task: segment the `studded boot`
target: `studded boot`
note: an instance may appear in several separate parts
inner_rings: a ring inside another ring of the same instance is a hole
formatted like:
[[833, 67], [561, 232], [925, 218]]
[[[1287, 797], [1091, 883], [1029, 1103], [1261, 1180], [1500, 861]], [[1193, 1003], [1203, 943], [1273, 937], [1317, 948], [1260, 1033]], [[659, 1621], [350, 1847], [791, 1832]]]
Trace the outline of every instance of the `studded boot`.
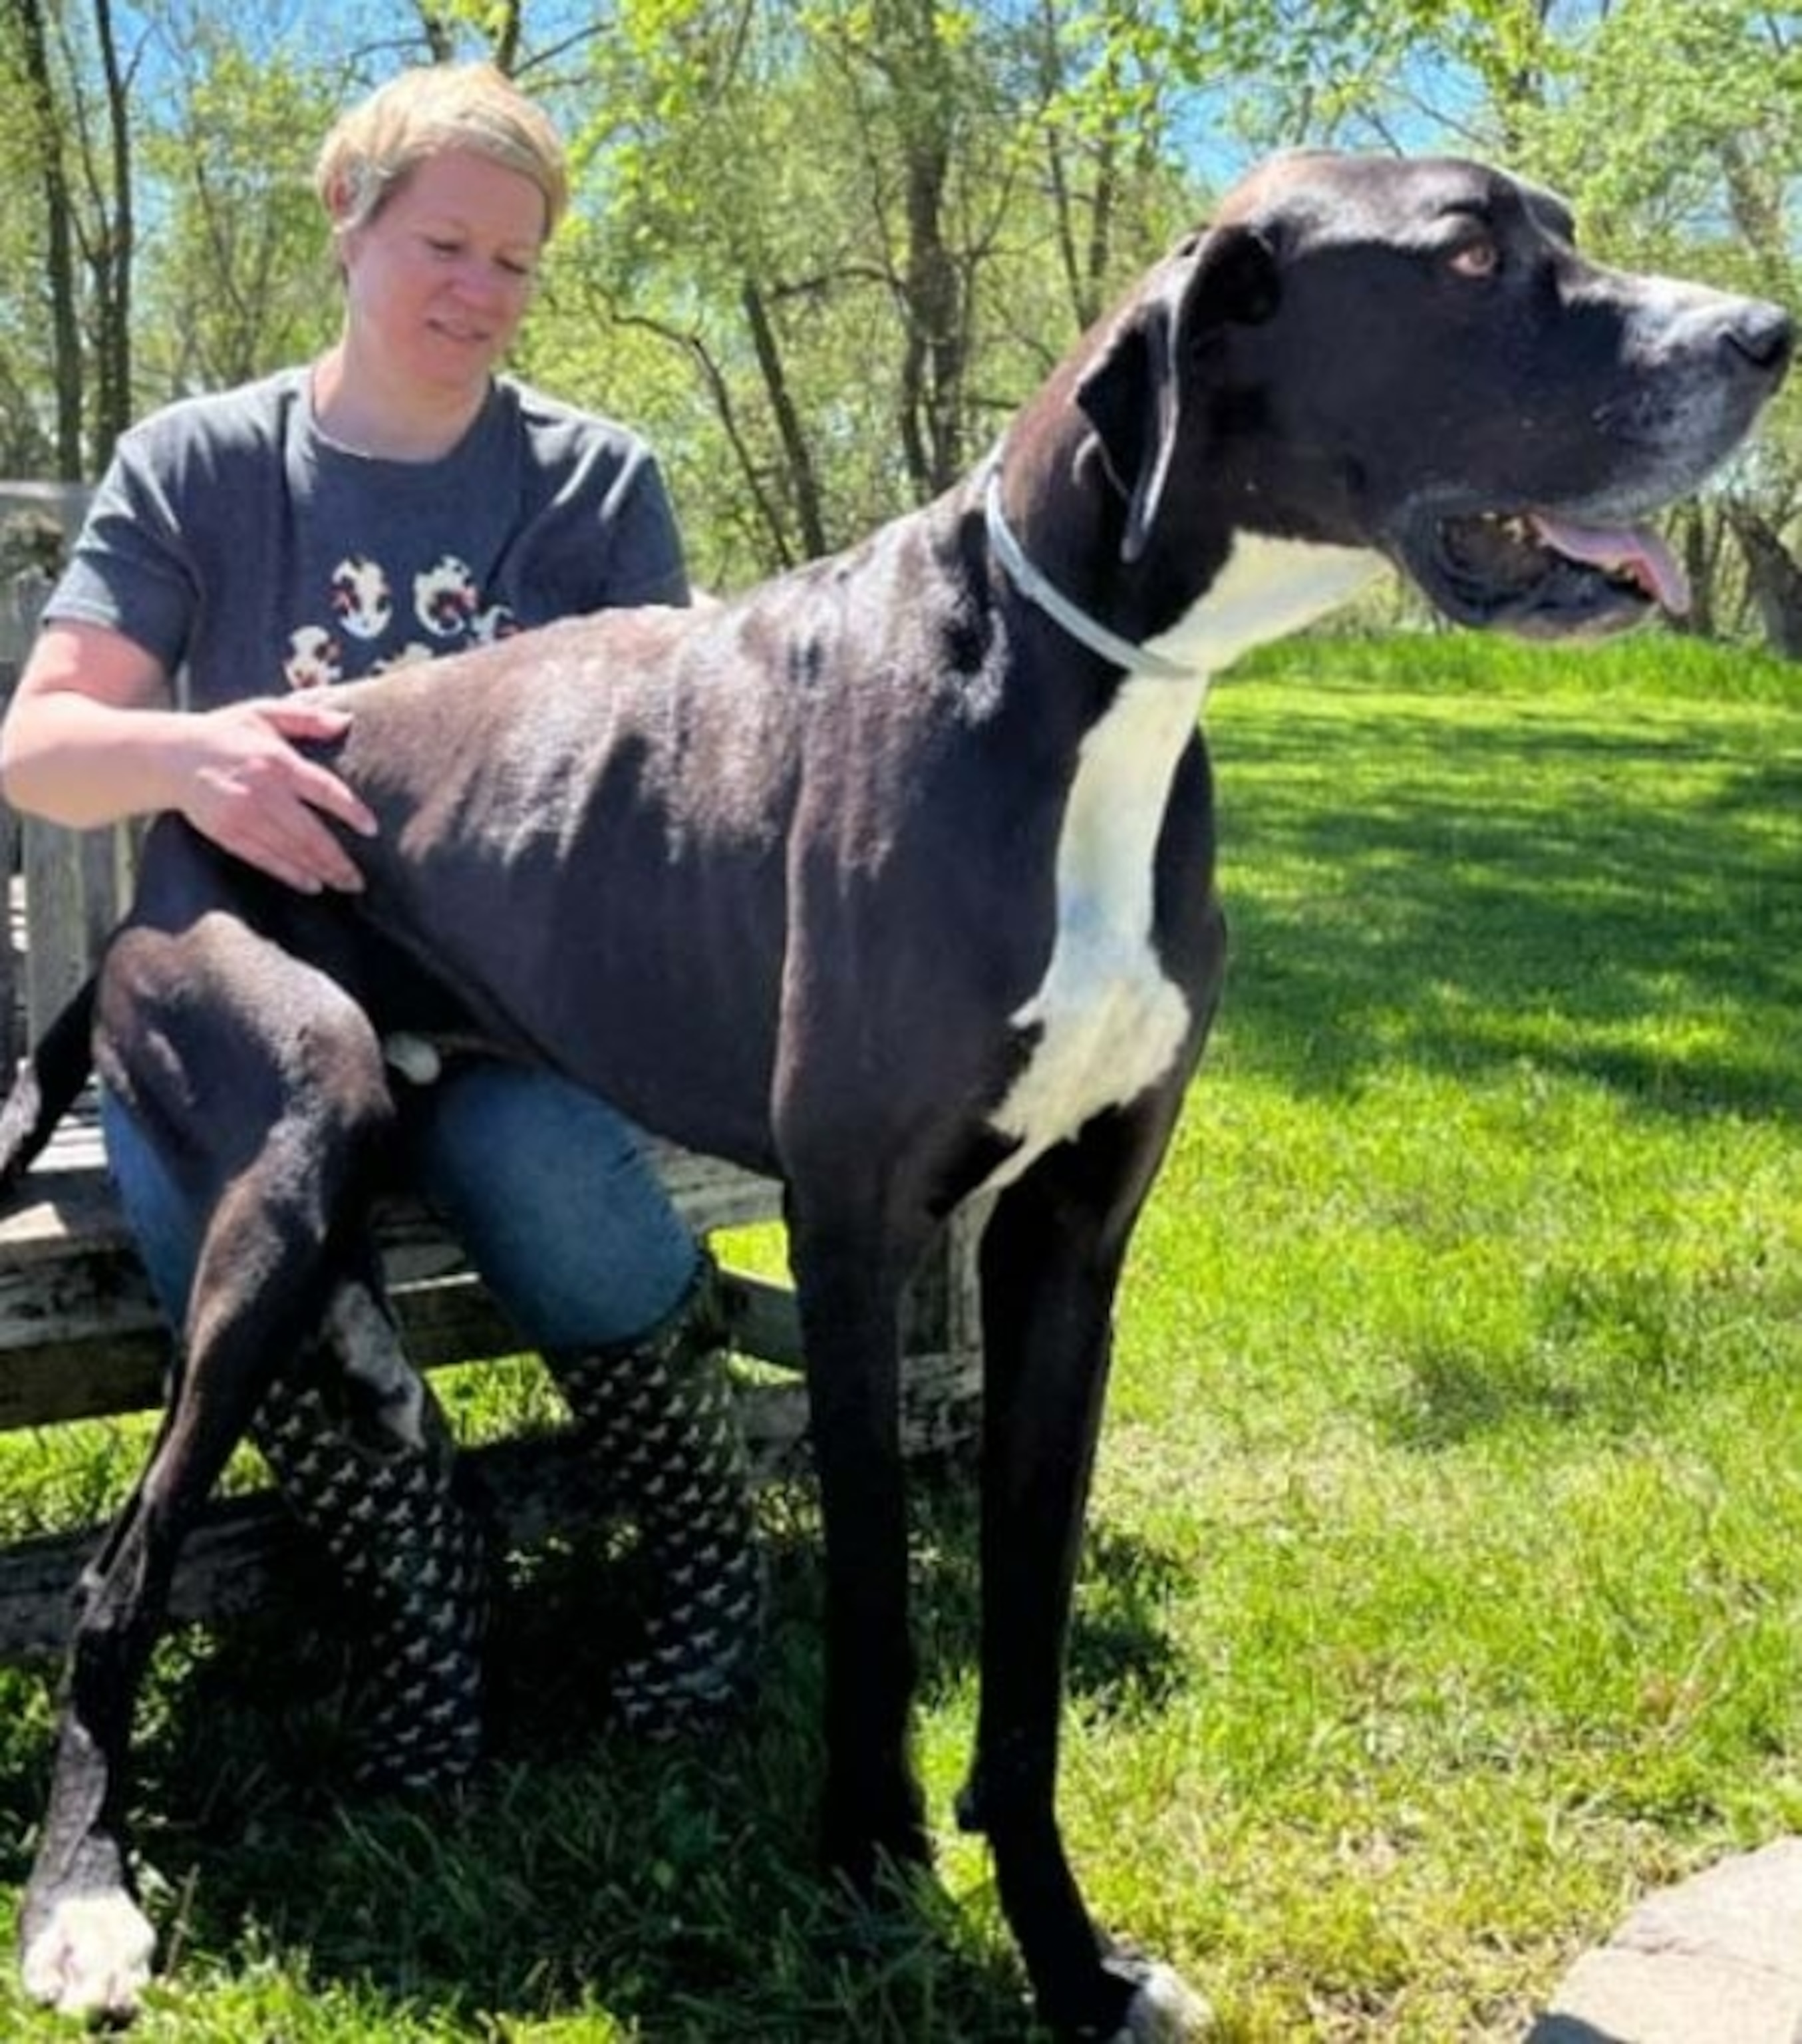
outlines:
[[251, 1431], [288, 1506], [323, 1545], [361, 1612], [359, 1731], [365, 1747], [357, 1778], [366, 1787], [440, 1788], [467, 1773], [478, 1756], [482, 1731], [481, 1642], [486, 1616], [488, 1558], [483, 1529], [459, 1490], [450, 1428], [428, 1385], [406, 1360], [386, 1310], [363, 1285], [346, 1285], [333, 1301], [322, 1343], [268, 1391]]
[[753, 1683], [763, 1628], [765, 1591], [745, 1448], [725, 1368], [716, 1271], [707, 1259], [686, 1299], [650, 1335], [610, 1348], [547, 1358], [569, 1404], [577, 1429], [615, 1508], [635, 1526], [642, 1557], [655, 1586], [639, 1642], [615, 1675], [614, 1700], [627, 1724], [650, 1735], [669, 1735], [717, 1717], [742, 1698]]

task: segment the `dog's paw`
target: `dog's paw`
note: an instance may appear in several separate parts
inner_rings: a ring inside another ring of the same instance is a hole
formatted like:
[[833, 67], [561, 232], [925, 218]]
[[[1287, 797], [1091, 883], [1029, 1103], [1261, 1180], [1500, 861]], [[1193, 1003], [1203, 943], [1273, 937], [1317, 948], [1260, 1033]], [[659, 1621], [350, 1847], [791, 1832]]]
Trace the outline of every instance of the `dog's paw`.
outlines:
[[907, 1787], [878, 1809], [863, 1806], [853, 1817], [830, 1803], [822, 1834], [822, 1858], [826, 1869], [862, 1903], [879, 1904], [899, 1880], [903, 1887], [911, 1873], [930, 1871], [934, 1863], [933, 1846], [921, 1800]]
[[136, 2013], [140, 1992], [149, 1980], [155, 1946], [154, 1928], [133, 1902], [122, 1891], [72, 1896], [56, 1903], [27, 1938], [22, 1955], [21, 1975], [24, 1988], [33, 2000], [66, 2015], [117, 2023], [128, 2021]]
[[1163, 1965], [1148, 1965], [1126, 2011], [1125, 2020], [1110, 2044], [1190, 2044], [1208, 2035], [1213, 2027], [1213, 2012], [1207, 2003], [1192, 1992], [1171, 1969]]

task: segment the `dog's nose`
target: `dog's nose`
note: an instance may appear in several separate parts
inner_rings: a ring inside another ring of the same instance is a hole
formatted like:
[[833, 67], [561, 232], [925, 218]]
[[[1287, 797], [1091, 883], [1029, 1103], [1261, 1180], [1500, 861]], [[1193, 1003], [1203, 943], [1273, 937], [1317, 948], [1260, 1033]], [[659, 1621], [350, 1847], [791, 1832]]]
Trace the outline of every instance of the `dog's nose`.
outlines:
[[1736, 307], [1727, 320], [1724, 337], [1727, 346], [1746, 363], [1775, 383], [1783, 377], [1793, 355], [1795, 336], [1794, 322], [1781, 306], [1762, 302], [1747, 301]]

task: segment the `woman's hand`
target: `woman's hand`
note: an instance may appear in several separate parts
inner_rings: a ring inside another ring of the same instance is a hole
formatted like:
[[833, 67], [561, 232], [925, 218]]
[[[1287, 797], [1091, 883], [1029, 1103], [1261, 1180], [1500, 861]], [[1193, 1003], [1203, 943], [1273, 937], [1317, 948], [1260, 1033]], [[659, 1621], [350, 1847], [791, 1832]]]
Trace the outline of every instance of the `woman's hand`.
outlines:
[[298, 694], [251, 700], [182, 718], [180, 737], [172, 740], [173, 802], [195, 828], [226, 851], [301, 892], [361, 889], [362, 875], [324, 819], [334, 819], [362, 835], [374, 836], [377, 820], [363, 803], [330, 769], [295, 750], [296, 741], [340, 737], [350, 724], [350, 715], [320, 697]]
[[351, 717], [320, 692], [255, 698], [202, 713], [178, 709], [167, 672], [150, 653], [111, 628], [58, 620], [40, 632], [0, 728], [0, 779], [13, 807], [72, 828], [98, 828], [135, 816], [175, 809], [213, 843], [274, 878], [305, 892], [360, 889], [361, 876], [327, 820], [373, 836], [376, 819], [336, 774], [295, 749], [299, 743], [341, 737]]

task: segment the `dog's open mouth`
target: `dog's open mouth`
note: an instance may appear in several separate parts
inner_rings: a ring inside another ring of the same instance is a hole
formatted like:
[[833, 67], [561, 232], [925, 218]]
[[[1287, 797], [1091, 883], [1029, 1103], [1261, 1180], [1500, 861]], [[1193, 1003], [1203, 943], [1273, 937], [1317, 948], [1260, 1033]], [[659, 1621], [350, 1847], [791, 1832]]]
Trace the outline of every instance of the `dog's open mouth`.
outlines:
[[1689, 591], [1684, 571], [1661, 536], [1643, 526], [1594, 526], [1544, 512], [1419, 517], [1404, 536], [1400, 550], [1403, 567], [1431, 601], [1457, 623], [1534, 636], [1597, 636], [1625, 628], [1642, 620], [1657, 605], [1680, 616], [1689, 609]]

